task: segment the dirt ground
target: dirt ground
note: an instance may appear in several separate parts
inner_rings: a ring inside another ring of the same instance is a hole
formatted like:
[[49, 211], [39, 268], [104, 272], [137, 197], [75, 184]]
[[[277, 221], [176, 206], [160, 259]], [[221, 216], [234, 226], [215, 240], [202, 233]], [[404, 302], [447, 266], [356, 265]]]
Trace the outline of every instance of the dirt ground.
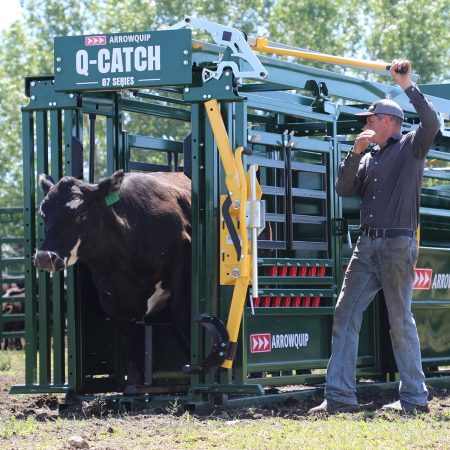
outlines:
[[[180, 425], [180, 419], [185, 418], [185, 411], [176, 407], [138, 413], [128, 412], [119, 414], [106, 408], [100, 396], [95, 400], [59, 410], [58, 406], [63, 400], [63, 395], [9, 395], [10, 385], [22, 383], [21, 376], [15, 378], [8, 372], [0, 372], [0, 423], [11, 423], [11, 419], [17, 423], [17, 432], [12, 430], [10, 438], [0, 435], [0, 448], [15, 449], [31, 448], [35, 449], [46, 448], [89, 448], [93, 449], [164, 448], [186, 448], [184, 443], [174, 446], [163, 441], [158, 445], [150, 447], [146, 445], [129, 447], [129, 437], [124, 436], [119, 445], [115, 435], [126, 430], [128, 434], [139, 436], [140, 430], [152, 431], [157, 435], [159, 429], [169, 426], [176, 430]], [[206, 417], [196, 417], [196, 421], [206, 421], [216, 417], [219, 421], [225, 418], [229, 423], [246, 422], [259, 423], [259, 419], [272, 418], [284, 418], [308, 421], [322, 420], [321, 417], [308, 416], [307, 411], [318, 404], [318, 399], [307, 399], [300, 402], [290, 398], [282, 404], [256, 408], [238, 409], [228, 409], [218, 408]], [[380, 409], [383, 404], [396, 400], [396, 391], [373, 394], [365, 393], [359, 396], [363, 411], [357, 414], [346, 414], [345, 420], [354, 421], [362, 421], [380, 418], [388, 421], [397, 420]], [[450, 389], [438, 389], [430, 388], [430, 414], [439, 426], [448, 423], [450, 407]], [[56, 433], [54, 429], [44, 438], [41, 432], [35, 434], [31, 431], [27, 437], [20, 435], [19, 427], [31, 423], [55, 423], [58, 418], [67, 419]], [[70, 441], [81, 435], [81, 441]], [[51, 439], [57, 439], [54, 446]], [[211, 448], [207, 445], [198, 448]], [[99, 438], [103, 442], [99, 446]]]
[[[62, 394], [18, 395], [9, 394], [10, 389], [13, 384], [24, 383], [19, 378], [14, 378], [6, 372], [0, 372], [0, 419], [5, 420], [13, 416], [20, 420], [32, 416], [39, 420], [53, 420], [58, 417], [73, 418], [103, 417], [117, 413], [107, 409], [100, 395], [95, 401], [84, 402], [80, 405], [72, 406], [59, 410], [59, 404], [63, 402], [64, 398]], [[236, 409], [227, 410], [227, 415], [247, 418], [268, 416], [293, 417], [308, 417], [308, 410], [318, 404], [318, 400], [313, 398], [300, 401], [290, 398], [280, 404], [242, 410]], [[396, 390], [391, 391], [372, 393], [368, 392], [360, 393], [358, 397], [363, 411], [369, 413], [374, 412], [378, 415], [384, 414], [380, 409], [384, 404], [397, 400]], [[450, 389], [429, 387], [430, 397], [429, 404], [430, 412], [438, 415], [450, 412]], [[223, 408], [217, 408], [212, 414], [222, 414]], [[177, 414], [176, 407], [169, 412]], [[180, 408], [178, 414], [185, 412]], [[168, 412], [159, 410], [154, 413]], [[139, 414], [127, 412], [127, 415]]]

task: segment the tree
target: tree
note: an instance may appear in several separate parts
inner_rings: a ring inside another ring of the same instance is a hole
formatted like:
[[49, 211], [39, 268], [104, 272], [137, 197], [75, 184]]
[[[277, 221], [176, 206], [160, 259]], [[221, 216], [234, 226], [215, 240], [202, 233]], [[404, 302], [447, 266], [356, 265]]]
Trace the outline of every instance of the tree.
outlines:
[[97, 12], [97, 0], [25, 0], [22, 2], [25, 19], [25, 23], [16, 22], [7, 30], [2, 33], [2, 43], [0, 51], [0, 131], [2, 138], [0, 142], [0, 162], [2, 169], [2, 176], [0, 180], [0, 206], [22, 205], [22, 156], [21, 133], [21, 112], [20, 107], [26, 105], [29, 100], [24, 96], [25, 76], [53, 74], [53, 37], [60, 35], [80, 34], [94, 30], [94, 16], [90, 16], [86, 11]]
[[405, 57], [411, 60], [415, 71], [421, 75], [421, 83], [437, 82], [446, 80], [450, 82], [450, 3], [446, 0], [434, 0], [430, 2], [416, 2], [412, 0], [402, 0], [398, 1], [386, 0], [372, 0], [369, 4], [371, 30], [365, 41], [368, 53], [373, 59], [381, 59], [389, 61], [393, 58]]
[[[53, 40], [55, 36], [163, 29], [189, 15], [236, 27], [252, 35], [265, 35], [270, 31], [270, 39], [335, 55], [363, 57], [388, 61], [394, 58], [406, 56], [412, 60], [415, 70], [420, 73], [422, 82], [450, 80], [450, 55], [448, 41], [450, 43], [449, 0], [416, 3], [411, 0], [373, 0], [369, 2], [361, 0], [234, 0], [111, 0], [22, 0], [25, 21], [14, 24], [1, 34], [0, 55], [0, 161], [2, 172], [0, 179], [0, 206], [22, 204], [22, 185], [21, 119], [20, 108], [29, 101], [23, 94], [25, 76], [53, 74]], [[150, 122], [145, 130], [152, 130]]]
[[332, 2], [325, 0], [279, 0], [272, 10], [269, 19], [270, 39], [311, 50], [343, 56], [354, 55], [362, 38], [362, 32], [358, 24], [359, 8], [360, 0], [336, 0]]

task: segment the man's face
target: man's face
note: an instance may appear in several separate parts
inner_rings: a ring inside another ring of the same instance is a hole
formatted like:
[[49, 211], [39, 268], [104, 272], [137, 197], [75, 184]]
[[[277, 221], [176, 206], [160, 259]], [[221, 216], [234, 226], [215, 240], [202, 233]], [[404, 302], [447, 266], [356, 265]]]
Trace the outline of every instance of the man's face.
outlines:
[[389, 119], [385, 116], [381, 119], [375, 114], [367, 117], [366, 123], [363, 128], [363, 130], [371, 130], [375, 132], [375, 134], [372, 141], [378, 144], [382, 143], [385, 138], [387, 131], [388, 131], [387, 122]]

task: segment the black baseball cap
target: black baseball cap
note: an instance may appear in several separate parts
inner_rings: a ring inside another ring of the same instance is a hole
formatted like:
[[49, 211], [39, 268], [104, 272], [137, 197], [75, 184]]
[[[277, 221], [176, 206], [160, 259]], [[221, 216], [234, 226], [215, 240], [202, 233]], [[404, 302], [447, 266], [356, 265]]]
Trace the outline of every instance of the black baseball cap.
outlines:
[[379, 114], [385, 114], [390, 115], [401, 118], [404, 121], [404, 115], [403, 111], [399, 105], [395, 102], [389, 99], [382, 99], [375, 102], [364, 112], [355, 114], [358, 121], [365, 123], [368, 116]]

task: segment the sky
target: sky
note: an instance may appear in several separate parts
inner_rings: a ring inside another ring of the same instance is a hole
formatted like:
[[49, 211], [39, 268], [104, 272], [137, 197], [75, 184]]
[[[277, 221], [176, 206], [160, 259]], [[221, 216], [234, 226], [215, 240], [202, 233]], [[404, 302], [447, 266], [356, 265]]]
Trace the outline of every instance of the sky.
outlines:
[[6, 29], [13, 22], [18, 19], [20, 19], [21, 15], [20, 0], [8, 0], [8, 8], [2, 8], [2, 11], [0, 15], [0, 31]]

